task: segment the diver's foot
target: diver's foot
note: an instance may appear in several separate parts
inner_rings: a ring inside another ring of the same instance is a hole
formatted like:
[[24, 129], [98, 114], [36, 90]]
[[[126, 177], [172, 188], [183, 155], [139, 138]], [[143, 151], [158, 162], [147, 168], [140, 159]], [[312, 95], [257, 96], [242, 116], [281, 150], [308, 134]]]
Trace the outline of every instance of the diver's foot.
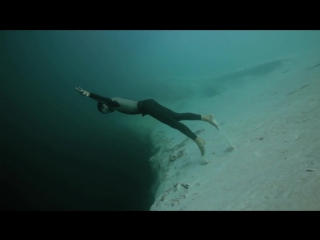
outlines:
[[212, 114], [211, 115], [205, 116], [206, 121], [208, 122], [217, 128], [217, 130], [219, 130], [219, 126], [216, 120]]
[[196, 142], [201, 152], [201, 155], [204, 156], [205, 152], [205, 147], [204, 149], [205, 144], [204, 140], [198, 137], [194, 140]]

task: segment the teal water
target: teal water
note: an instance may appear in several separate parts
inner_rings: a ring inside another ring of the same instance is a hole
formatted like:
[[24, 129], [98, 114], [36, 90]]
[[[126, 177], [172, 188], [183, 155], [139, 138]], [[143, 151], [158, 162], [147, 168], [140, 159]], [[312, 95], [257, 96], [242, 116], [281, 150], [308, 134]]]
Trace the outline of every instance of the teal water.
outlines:
[[130, 120], [137, 117], [144, 121], [140, 115], [133, 116], [114, 113], [107, 116], [100, 114], [96, 108], [96, 102], [77, 93], [74, 88], [79, 86], [86, 90], [108, 97], [119, 97], [138, 100], [152, 98], [161, 101], [172, 102], [196, 96], [213, 96], [227, 90], [223, 82], [236, 82], [239, 77], [266, 74], [292, 55], [314, 48], [320, 48], [320, 31], [66, 31], [39, 31], [0, 31], [1, 95], [1, 147], [3, 154], [0, 161], [0, 172], [1, 210], [148, 210], [153, 202], [152, 187], [157, 179], [151, 169], [148, 160], [152, 155], [150, 142], [147, 135], [131, 128]]

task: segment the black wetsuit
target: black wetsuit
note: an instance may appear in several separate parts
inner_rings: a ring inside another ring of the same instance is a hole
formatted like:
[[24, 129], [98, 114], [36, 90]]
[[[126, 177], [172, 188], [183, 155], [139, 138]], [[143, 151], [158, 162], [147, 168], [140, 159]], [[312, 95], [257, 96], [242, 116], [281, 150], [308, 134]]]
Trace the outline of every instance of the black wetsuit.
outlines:
[[142, 116], [149, 115], [163, 123], [169, 126], [178, 130], [193, 140], [194, 140], [198, 137], [186, 126], [178, 121], [185, 120], [201, 120], [201, 115], [197, 114], [189, 113], [177, 113], [161, 105], [154, 100], [150, 99], [140, 101], [136, 101], [132, 100], [115, 97], [111, 98], [102, 97], [94, 93], [90, 93], [90, 97], [95, 100], [102, 103], [106, 104], [112, 112], [115, 110], [127, 114], [134, 115], [138, 114], [142, 114]]

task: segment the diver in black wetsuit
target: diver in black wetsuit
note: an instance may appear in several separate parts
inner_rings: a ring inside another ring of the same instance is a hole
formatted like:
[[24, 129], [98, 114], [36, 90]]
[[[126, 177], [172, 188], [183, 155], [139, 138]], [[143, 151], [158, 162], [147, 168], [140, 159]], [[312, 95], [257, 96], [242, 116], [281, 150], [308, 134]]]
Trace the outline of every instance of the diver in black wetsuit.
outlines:
[[115, 97], [111, 98], [103, 97], [93, 93], [84, 90], [77, 86], [76, 90], [83, 95], [91, 98], [97, 101], [97, 106], [99, 111], [104, 114], [109, 113], [116, 111], [127, 114], [134, 115], [138, 114], [142, 114], [142, 116], [149, 115], [167, 125], [178, 130], [184, 134], [188, 137], [195, 141], [199, 148], [202, 156], [206, 153], [204, 147], [205, 143], [204, 140], [198, 137], [185, 125], [178, 121], [185, 120], [200, 120], [205, 121], [213, 125], [219, 130], [218, 124], [212, 115], [205, 115], [207, 116], [191, 113], [177, 113], [161, 105], [152, 99], [137, 101]]

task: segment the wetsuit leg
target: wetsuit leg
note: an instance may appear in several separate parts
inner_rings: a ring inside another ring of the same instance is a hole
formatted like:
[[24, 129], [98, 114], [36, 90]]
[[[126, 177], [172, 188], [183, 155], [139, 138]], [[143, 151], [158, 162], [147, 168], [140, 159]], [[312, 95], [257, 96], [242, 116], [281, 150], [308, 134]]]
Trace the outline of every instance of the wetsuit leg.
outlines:
[[198, 137], [186, 126], [178, 121], [185, 120], [201, 120], [201, 115], [189, 113], [184, 113], [180, 114], [173, 111], [161, 105], [155, 101], [151, 99], [146, 101], [144, 106], [144, 110], [145, 114], [148, 114], [156, 119], [169, 126], [178, 130], [193, 140], [194, 140]]
[[175, 118], [177, 121], [186, 120], [201, 120], [201, 115], [192, 113], [174, 113], [175, 117]]

